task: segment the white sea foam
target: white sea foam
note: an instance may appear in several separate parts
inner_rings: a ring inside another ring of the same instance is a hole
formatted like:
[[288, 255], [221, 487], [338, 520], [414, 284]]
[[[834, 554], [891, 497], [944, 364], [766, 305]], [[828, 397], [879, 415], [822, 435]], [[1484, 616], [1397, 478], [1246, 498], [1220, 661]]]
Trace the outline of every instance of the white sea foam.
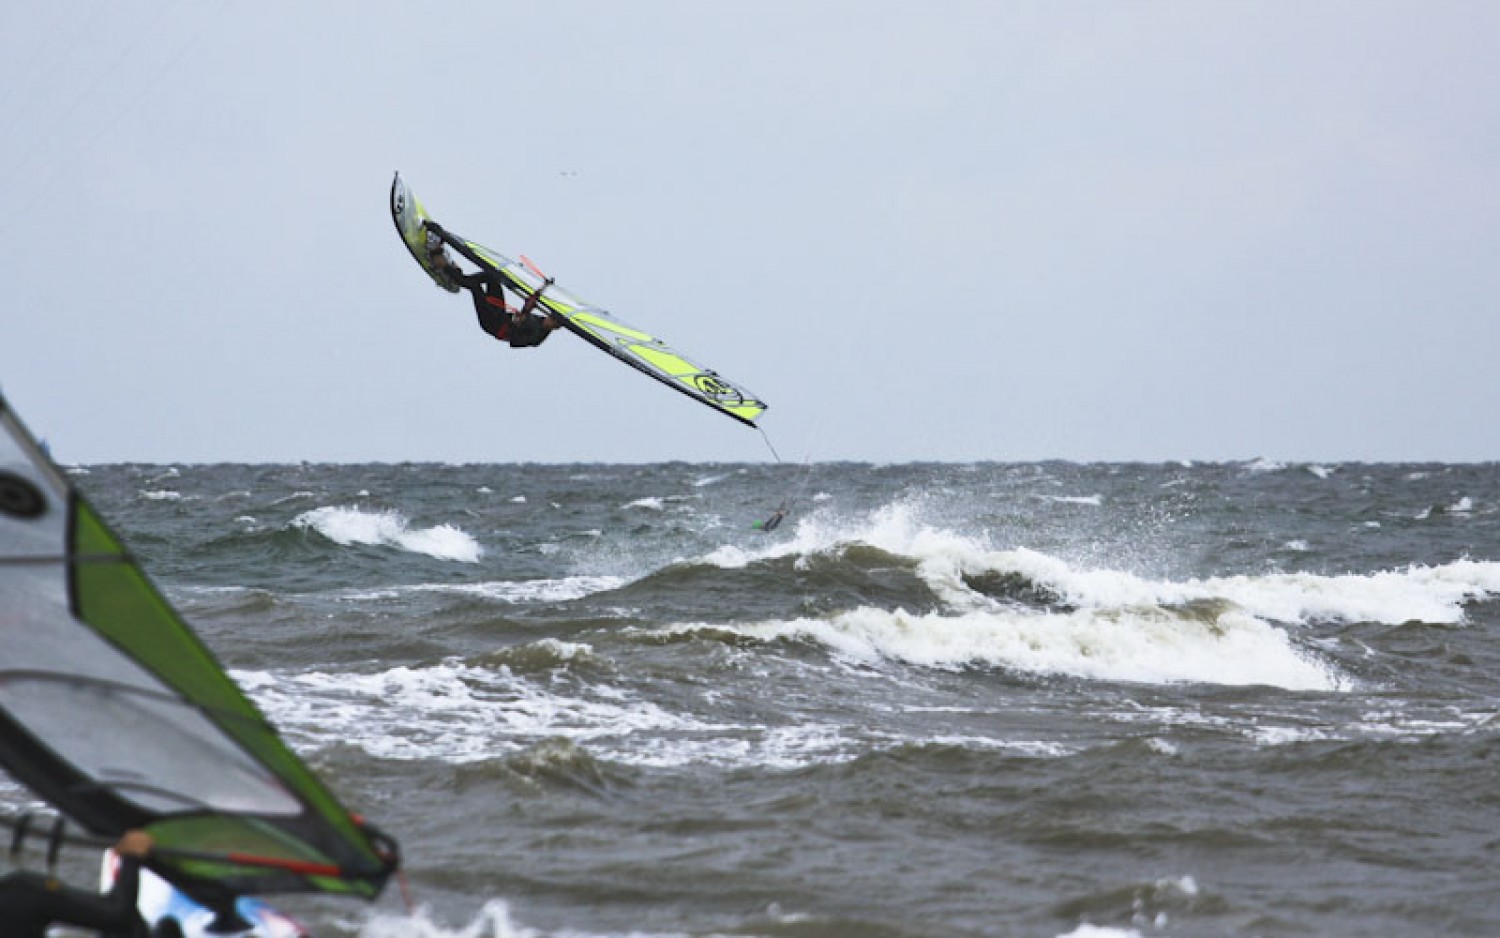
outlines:
[[1345, 690], [1350, 683], [1311, 654], [1295, 646], [1285, 632], [1249, 615], [1226, 610], [1210, 621], [1156, 607], [1047, 613], [998, 609], [953, 615], [912, 613], [863, 607], [829, 617], [731, 627], [736, 631], [765, 640], [798, 638], [816, 641], [843, 657], [865, 663], [892, 660], [925, 667], [952, 669], [975, 666], [1002, 667], [1043, 674], [1061, 674], [1090, 679], [1152, 683], [1197, 682], [1230, 685], [1266, 685], [1302, 690]]
[[1097, 926], [1084, 921], [1074, 930], [1058, 936], [1058, 938], [1143, 938], [1139, 928], [1146, 928], [1152, 933], [1158, 933], [1169, 925], [1170, 919], [1166, 911], [1160, 907], [1163, 902], [1181, 901], [1177, 897], [1191, 899], [1199, 895], [1199, 889], [1193, 876], [1182, 876], [1177, 878], [1156, 880], [1150, 887], [1137, 890], [1133, 903], [1131, 920], [1138, 928], [1124, 928]]
[[1084, 505], [1097, 507], [1102, 505], [1102, 495], [1098, 494], [1087, 496], [1040, 496], [1044, 500], [1049, 501], [1054, 503]]
[[1061, 934], [1057, 938], [1142, 938], [1141, 933], [1135, 929], [1125, 929], [1103, 926], [1096, 926], [1084, 921], [1075, 930]]
[[555, 932], [547, 932], [517, 922], [513, 917], [507, 901], [492, 898], [485, 903], [469, 923], [451, 926], [434, 920], [431, 912], [425, 905], [409, 913], [400, 915], [383, 912], [371, 912], [359, 927], [358, 938], [687, 938], [679, 933], [658, 933], [635, 928], [603, 934], [581, 931], [570, 928]]
[[372, 674], [307, 672], [288, 676], [248, 671], [234, 675], [276, 721], [290, 732], [302, 731], [312, 738], [340, 737], [355, 743], [379, 759], [437, 759], [457, 763], [490, 759], [554, 737], [586, 744], [607, 758], [634, 764], [672, 765], [700, 761], [738, 762], [726, 733], [737, 728], [670, 713], [652, 703], [615, 692], [584, 695], [537, 684], [504, 668], [483, 668], [450, 659], [433, 666], [396, 668]]
[[[1303, 624], [1316, 621], [1400, 623], [1413, 620], [1458, 624], [1464, 620], [1463, 602], [1500, 592], [1500, 563], [1460, 561], [1438, 567], [1420, 567], [1362, 575], [1324, 576], [1302, 573], [1214, 578], [1176, 583], [1144, 580], [1125, 573], [1109, 571], [1078, 571], [1042, 555], [1012, 557], [1014, 567], [1086, 612], [1127, 611], [1143, 608], [1183, 608], [1195, 603], [1227, 601], [1235, 614], [1293, 624]], [[1222, 626], [1226, 614], [1220, 613], [1216, 620]]]
[[184, 498], [179, 492], [171, 490], [143, 490], [138, 493], [144, 499], [156, 501], [178, 501]]
[[565, 602], [617, 588], [628, 582], [625, 578], [610, 576], [571, 576], [562, 578], [516, 581], [493, 581], [477, 583], [462, 583], [418, 584], [370, 590], [361, 590], [340, 594], [341, 599], [355, 602], [392, 598], [409, 593], [429, 592], [477, 596], [506, 603]]
[[1445, 719], [1433, 719], [1431, 715], [1410, 715], [1399, 712], [1374, 712], [1363, 714], [1360, 719], [1341, 724], [1313, 727], [1296, 721], [1286, 725], [1271, 724], [1264, 716], [1254, 725], [1243, 729], [1243, 733], [1260, 745], [1273, 746], [1310, 742], [1382, 739], [1419, 740], [1431, 737], [1463, 734], [1483, 731], [1496, 717], [1496, 711], [1469, 711], [1447, 713]]
[[1158, 584], [1162, 601], [1179, 601], [1215, 597], [1227, 598], [1253, 614], [1285, 622], [1373, 622], [1397, 624], [1415, 620], [1432, 623], [1463, 624], [1465, 602], [1500, 593], [1500, 563], [1484, 561], [1458, 561], [1435, 567], [1415, 566], [1402, 570], [1332, 576], [1301, 573], [1227, 577], [1188, 581], [1180, 585]]
[[664, 500], [660, 497], [646, 497], [637, 499], [622, 506], [625, 509], [638, 508], [660, 511], [664, 509]]
[[[432, 760], [458, 764], [489, 760], [561, 737], [585, 747], [596, 757], [621, 764], [652, 768], [674, 768], [690, 765], [788, 770], [850, 761], [876, 744], [867, 726], [808, 721], [778, 727], [674, 713], [615, 685], [589, 686], [515, 674], [505, 667], [478, 666], [451, 659], [433, 665], [395, 668], [372, 674], [293, 673], [235, 671], [232, 676], [279, 727], [298, 744], [317, 745], [336, 740], [358, 746], [374, 757], [399, 761]], [[931, 744], [1020, 752], [1033, 757], [1062, 757], [1075, 751], [1057, 742], [937, 734], [928, 737], [890, 734], [884, 745]], [[544, 640], [539, 644], [563, 662], [593, 653], [588, 645]]]
[[344, 547], [358, 544], [390, 547], [439, 559], [473, 563], [479, 561], [483, 551], [475, 539], [455, 526], [445, 524], [423, 529], [411, 529], [405, 516], [393, 511], [369, 511], [354, 507], [324, 507], [300, 514], [290, 523], [294, 527], [311, 530]]
[[742, 569], [759, 556], [743, 549], [732, 545], [725, 545], [716, 549], [703, 558], [704, 562], [726, 569]]
[[[614, 685], [588, 686], [514, 674], [507, 667], [480, 666], [452, 658], [432, 665], [396, 668], [371, 674], [235, 671], [232, 676], [291, 738], [313, 745], [337, 739], [358, 746], [376, 758], [396, 760], [438, 760], [456, 764], [493, 759], [551, 739], [563, 738], [585, 746], [598, 757], [622, 764], [666, 768], [688, 765], [752, 766], [787, 769], [846, 761], [868, 749], [869, 741], [852, 738], [843, 726], [812, 722], [776, 727], [674, 713]], [[587, 646], [547, 641], [545, 647], [564, 662], [590, 652]], [[891, 746], [912, 740], [892, 738]]]
[[1279, 462], [1263, 458], [1258, 458], [1245, 465], [1246, 470], [1252, 474], [1262, 474], [1280, 472], [1286, 468], [1286, 464]]

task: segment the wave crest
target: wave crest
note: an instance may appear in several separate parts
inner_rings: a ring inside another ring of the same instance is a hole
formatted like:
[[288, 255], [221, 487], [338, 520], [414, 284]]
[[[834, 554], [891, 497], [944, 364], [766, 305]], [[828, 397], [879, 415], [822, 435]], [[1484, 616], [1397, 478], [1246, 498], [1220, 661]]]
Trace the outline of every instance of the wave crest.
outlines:
[[483, 552], [477, 540], [453, 525], [443, 524], [427, 528], [412, 529], [407, 518], [395, 511], [369, 511], [354, 507], [321, 507], [301, 514], [292, 520], [291, 527], [313, 531], [341, 546], [363, 545], [389, 547], [438, 559], [472, 563], [478, 562]]

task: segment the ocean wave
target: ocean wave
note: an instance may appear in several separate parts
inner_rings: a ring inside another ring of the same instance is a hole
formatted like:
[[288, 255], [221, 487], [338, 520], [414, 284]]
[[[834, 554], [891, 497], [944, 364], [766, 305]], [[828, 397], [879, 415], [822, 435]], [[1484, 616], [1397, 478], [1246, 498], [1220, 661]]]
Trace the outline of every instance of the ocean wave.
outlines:
[[472, 563], [478, 562], [483, 552], [477, 540], [453, 525], [444, 524], [422, 529], [412, 529], [404, 516], [394, 511], [369, 511], [355, 507], [323, 507], [300, 514], [290, 522], [292, 527], [313, 531], [341, 546], [365, 545], [389, 547], [438, 559]]
[[[1047, 613], [1001, 610], [979, 611], [958, 615], [861, 608], [827, 617], [714, 628], [770, 641], [791, 639], [817, 642], [842, 658], [863, 663], [890, 661], [930, 668], [1004, 667], [1030, 673], [1066, 675], [1086, 679], [1160, 684], [1189, 682], [1231, 685], [1264, 685], [1296, 690], [1334, 691], [1350, 689], [1352, 682], [1308, 650], [1298, 647], [1286, 632], [1252, 616], [1228, 608], [1208, 614], [1196, 607], [1177, 609], [1147, 606], [1138, 608]], [[677, 625], [667, 631], [694, 631], [698, 625]]]
[[[1320, 623], [1465, 623], [1466, 604], [1500, 594], [1500, 562], [1466, 560], [1358, 574], [1277, 573], [1163, 580], [1114, 569], [1086, 568], [1029, 548], [993, 549], [982, 540], [918, 521], [914, 510], [899, 504], [881, 509], [860, 524], [839, 526], [817, 518], [803, 519], [787, 541], [755, 547], [723, 546], [675, 570], [679, 579], [705, 569], [805, 577], [820, 596], [858, 597], [827, 614], [733, 622], [698, 622], [669, 627], [726, 629], [757, 638], [812, 640], [845, 657], [862, 661], [891, 660], [924, 667], [951, 668], [990, 666], [1100, 680], [1158, 683], [1197, 682], [1231, 685], [1260, 684], [1298, 690], [1345, 691], [1356, 685], [1296, 630]], [[839, 593], [832, 588], [841, 581], [855, 589]], [[879, 572], [861, 582], [851, 574]], [[911, 581], [892, 592], [887, 585]]]
[[1464, 604], [1500, 592], [1500, 563], [1460, 561], [1434, 567], [1416, 566], [1401, 570], [1331, 576], [1307, 573], [1283, 573], [1190, 579], [1182, 582], [1154, 581], [1116, 570], [1078, 570], [1057, 559], [1024, 549], [987, 556], [974, 565], [981, 569], [1016, 572], [1057, 594], [1074, 607], [1113, 608], [1147, 605], [1173, 605], [1206, 600], [1227, 600], [1251, 614], [1281, 622], [1300, 624], [1316, 622], [1368, 622], [1395, 624], [1413, 620], [1460, 625], [1464, 620]]
[[147, 489], [138, 491], [139, 497], [148, 501], [181, 501], [185, 498], [181, 493], [174, 490], [164, 489]]
[[[860, 522], [839, 524], [815, 517], [800, 520], [791, 539], [754, 548], [730, 545], [717, 548], [694, 562], [731, 571], [790, 557], [796, 570], [808, 570], [821, 562], [854, 563], [864, 550], [876, 550], [896, 567], [911, 571], [952, 611], [986, 610], [998, 599], [1075, 609], [1118, 610], [1144, 606], [1169, 607], [1204, 601], [1228, 600], [1246, 614], [1286, 624], [1374, 622], [1394, 625], [1411, 620], [1459, 625], [1465, 621], [1465, 604], [1500, 594], [1500, 562], [1461, 560], [1439, 565], [1335, 575], [1292, 572], [1167, 580], [1151, 579], [1125, 570], [1086, 567], [1023, 546], [997, 550], [980, 538], [921, 522], [914, 507], [900, 503], [886, 506]], [[1287, 550], [1306, 550], [1304, 543], [1290, 543]]]
[[544, 673], [566, 665], [595, 660], [592, 647], [586, 643], [568, 642], [550, 638], [546, 638], [533, 642], [520, 644], [479, 656], [469, 661], [470, 665], [498, 669], [508, 669], [519, 674]]

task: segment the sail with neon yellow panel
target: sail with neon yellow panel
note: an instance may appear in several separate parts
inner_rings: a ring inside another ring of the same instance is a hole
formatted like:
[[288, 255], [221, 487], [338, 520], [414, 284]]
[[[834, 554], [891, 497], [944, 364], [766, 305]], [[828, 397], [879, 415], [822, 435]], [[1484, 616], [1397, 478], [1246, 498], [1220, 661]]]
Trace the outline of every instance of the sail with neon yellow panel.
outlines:
[[[649, 332], [629, 324], [551, 282], [524, 256], [520, 262], [445, 229], [441, 238], [456, 251], [481, 268], [492, 271], [523, 300], [540, 291], [536, 306], [537, 315], [553, 314], [562, 327], [624, 363], [682, 393], [751, 427], [769, 406], [756, 395]], [[441, 288], [455, 293], [459, 288], [448, 272], [434, 264], [428, 233], [431, 218], [398, 173], [392, 183], [390, 206], [395, 227], [415, 260]]]

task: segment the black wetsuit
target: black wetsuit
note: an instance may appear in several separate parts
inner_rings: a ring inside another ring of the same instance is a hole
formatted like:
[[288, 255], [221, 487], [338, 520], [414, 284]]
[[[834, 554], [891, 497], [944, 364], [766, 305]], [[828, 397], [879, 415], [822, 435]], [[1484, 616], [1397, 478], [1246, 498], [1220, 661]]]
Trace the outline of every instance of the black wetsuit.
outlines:
[[495, 338], [507, 342], [514, 348], [537, 346], [547, 339], [551, 331], [545, 324], [544, 318], [528, 313], [517, 322], [507, 310], [503, 287], [493, 277], [481, 272], [464, 278], [460, 281], [472, 294], [480, 327]]
[[69, 925], [98, 930], [108, 938], [144, 938], [148, 933], [136, 907], [139, 881], [140, 859], [121, 856], [115, 882], [109, 892], [101, 895], [66, 885], [31, 871], [15, 872], [0, 878], [0, 933], [7, 938], [44, 938], [50, 924]]

